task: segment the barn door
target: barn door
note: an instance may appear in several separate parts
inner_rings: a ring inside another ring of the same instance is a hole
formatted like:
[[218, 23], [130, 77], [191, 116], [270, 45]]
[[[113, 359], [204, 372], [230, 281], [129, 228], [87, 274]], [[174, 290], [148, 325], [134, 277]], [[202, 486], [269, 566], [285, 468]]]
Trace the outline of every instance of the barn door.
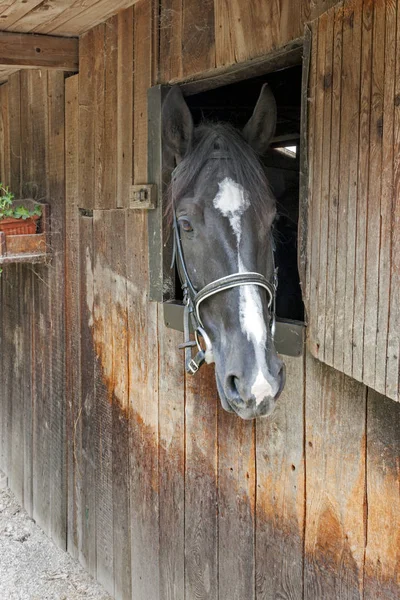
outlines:
[[314, 356], [393, 399], [399, 400], [400, 260], [400, 13], [396, 0], [353, 0], [339, 4], [311, 24], [311, 56], [308, 101], [308, 189], [305, 202], [306, 256], [303, 286], [309, 325], [309, 347]]

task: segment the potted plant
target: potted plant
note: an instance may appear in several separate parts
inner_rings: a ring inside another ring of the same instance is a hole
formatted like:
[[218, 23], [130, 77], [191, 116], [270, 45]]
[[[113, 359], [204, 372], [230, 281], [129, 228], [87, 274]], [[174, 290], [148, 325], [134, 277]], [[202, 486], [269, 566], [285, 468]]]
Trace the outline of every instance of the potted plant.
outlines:
[[31, 199], [25, 200], [14, 200], [14, 196], [11, 192], [8, 187], [0, 183], [0, 230], [6, 235], [20, 235], [35, 234], [37, 230], [37, 223], [42, 214], [42, 210], [40, 205]]

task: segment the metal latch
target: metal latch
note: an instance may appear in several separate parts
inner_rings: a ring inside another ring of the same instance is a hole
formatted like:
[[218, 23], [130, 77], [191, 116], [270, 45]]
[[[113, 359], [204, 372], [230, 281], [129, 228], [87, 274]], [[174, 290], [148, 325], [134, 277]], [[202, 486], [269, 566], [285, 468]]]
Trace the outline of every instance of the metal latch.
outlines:
[[137, 185], [132, 185], [130, 189], [130, 200], [129, 207], [133, 209], [155, 209], [157, 201], [157, 186], [154, 184], [141, 184]]

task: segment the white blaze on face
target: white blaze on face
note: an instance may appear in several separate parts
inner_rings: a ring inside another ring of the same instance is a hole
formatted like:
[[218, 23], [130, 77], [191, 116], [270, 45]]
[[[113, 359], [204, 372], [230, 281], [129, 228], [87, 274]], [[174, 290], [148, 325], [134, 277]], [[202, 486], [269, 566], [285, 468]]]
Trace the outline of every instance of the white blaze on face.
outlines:
[[[276, 394], [268, 381], [263, 375], [263, 371], [267, 373], [267, 367], [265, 359], [265, 348], [267, 340], [267, 328], [263, 313], [260, 291], [258, 286], [246, 285], [239, 288], [240, 296], [239, 314], [241, 327], [248, 340], [252, 342], [255, 349], [256, 363], [259, 369], [251, 389], [251, 393], [256, 399], [257, 404], [261, 403], [265, 397], [270, 397]], [[241, 217], [250, 205], [249, 194], [241, 185], [229, 178], [225, 178], [219, 185], [219, 190], [213, 202], [215, 208], [221, 212], [223, 216], [228, 218], [237, 241], [238, 259], [238, 273], [248, 272], [243, 263], [240, 255], [241, 227]]]

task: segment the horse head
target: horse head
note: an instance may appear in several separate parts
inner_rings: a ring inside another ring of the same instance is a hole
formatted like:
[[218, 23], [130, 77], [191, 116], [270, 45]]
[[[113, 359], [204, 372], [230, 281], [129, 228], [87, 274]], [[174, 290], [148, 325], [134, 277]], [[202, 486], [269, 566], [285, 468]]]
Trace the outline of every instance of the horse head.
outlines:
[[[223, 408], [246, 419], [270, 415], [284, 386], [285, 376], [284, 364], [276, 353], [273, 341], [276, 281], [273, 251], [272, 226], [276, 212], [275, 203], [259, 157], [266, 152], [276, 127], [276, 103], [268, 86], [264, 85], [252, 116], [241, 133], [226, 123], [203, 123], [195, 128], [190, 111], [178, 86], [171, 87], [163, 106], [163, 133], [164, 145], [175, 164], [170, 187], [170, 211], [175, 232], [175, 249], [177, 264], [184, 290], [187, 319], [191, 318], [196, 335], [204, 337], [205, 350], [200, 349], [196, 361], [188, 357], [187, 370], [195, 372], [204, 358], [206, 362], [214, 362], [218, 390]], [[187, 338], [185, 345], [191, 347]]]

